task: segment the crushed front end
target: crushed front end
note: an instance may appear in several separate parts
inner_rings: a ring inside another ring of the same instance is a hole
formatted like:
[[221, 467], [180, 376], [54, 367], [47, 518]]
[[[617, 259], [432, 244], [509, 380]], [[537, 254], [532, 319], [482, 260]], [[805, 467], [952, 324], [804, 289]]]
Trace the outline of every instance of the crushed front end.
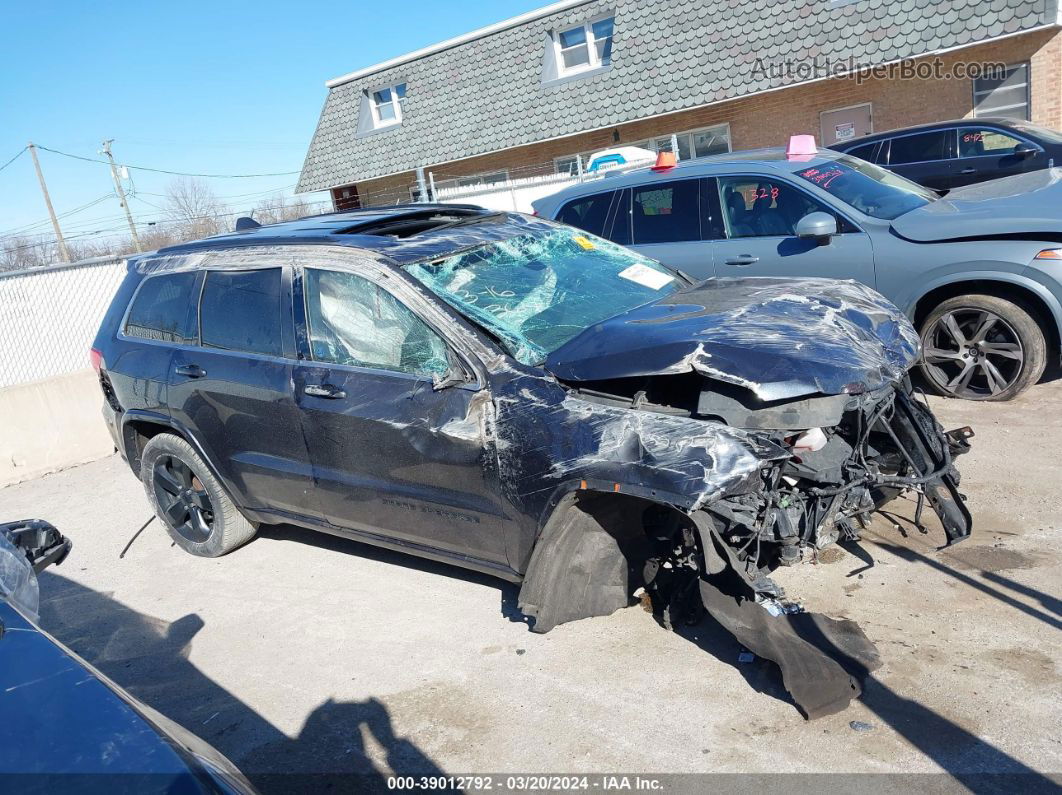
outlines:
[[[792, 457], [763, 468], [743, 493], [730, 495], [705, 506], [724, 540], [734, 549], [746, 572], [754, 579], [778, 566], [796, 564], [812, 550], [822, 549], [842, 539], [856, 540], [870, 513], [907, 490], [917, 498], [915, 522], [921, 528], [922, 508], [927, 503], [939, 518], [949, 546], [970, 536], [972, 519], [958, 490], [959, 476], [953, 458], [969, 449], [969, 428], [945, 433], [924, 402], [917, 397], [906, 380], [872, 392], [819, 398], [777, 413], [776, 424], [787, 421], [791, 428], [761, 430], [768, 438], [789, 450]], [[800, 420], [802, 408], [810, 419], [830, 421], [832, 413], [840, 413], [835, 423], [824, 427]]]

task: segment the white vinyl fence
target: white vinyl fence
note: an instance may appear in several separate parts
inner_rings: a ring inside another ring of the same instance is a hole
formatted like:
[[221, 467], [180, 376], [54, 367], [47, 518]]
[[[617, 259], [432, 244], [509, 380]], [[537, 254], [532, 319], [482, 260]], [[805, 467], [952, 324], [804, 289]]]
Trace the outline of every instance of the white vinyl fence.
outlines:
[[559, 191], [580, 181], [579, 177], [563, 174], [548, 174], [514, 179], [501, 183], [460, 187], [438, 188], [435, 193], [436, 200], [443, 203], [465, 203], [479, 205], [491, 210], [529, 213], [533, 211], [531, 202]]
[[89, 366], [89, 351], [103, 317], [125, 273], [125, 260], [106, 258], [71, 264], [0, 273], [0, 389], [82, 370]]

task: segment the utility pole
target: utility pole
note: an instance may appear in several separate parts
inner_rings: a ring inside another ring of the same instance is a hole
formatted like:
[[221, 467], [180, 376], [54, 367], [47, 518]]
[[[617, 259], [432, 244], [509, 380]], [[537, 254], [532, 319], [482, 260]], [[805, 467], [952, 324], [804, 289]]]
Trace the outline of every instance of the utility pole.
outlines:
[[100, 153], [106, 155], [110, 163], [110, 168], [115, 187], [126, 216], [130, 230], [133, 243], [137, 252], [143, 251], [136, 230], [131, 214], [126, 196], [121, 183], [110, 147], [114, 139], [109, 139], [102, 142], [103, 148]]
[[30, 141], [28, 145], [38, 178], [57, 241], [61, 257], [64, 262], [70, 262], [70, 256], [60, 229], [59, 223], [54, 211], [43, 175], [40, 167], [35, 145]]

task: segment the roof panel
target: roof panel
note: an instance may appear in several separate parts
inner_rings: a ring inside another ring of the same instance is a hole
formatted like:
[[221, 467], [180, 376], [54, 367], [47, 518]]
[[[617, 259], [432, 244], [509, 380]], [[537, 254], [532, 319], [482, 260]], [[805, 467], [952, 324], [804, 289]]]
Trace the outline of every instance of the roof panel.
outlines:
[[[590, 0], [584, 3], [334, 86], [329, 92], [299, 180], [297, 191], [318, 190], [496, 151], [743, 96], [789, 84], [782, 75], [753, 74], [755, 59], [818, 57], [834, 63], [851, 58], [858, 63], [881, 62], [959, 46], [1057, 22], [1057, 0], [995, 0], [1012, 14], [989, 13], [983, 0], [945, 0], [938, 2], [903, 0], [864, 0], [834, 8], [828, 0], [784, 0], [750, 3], [745, 0]], [[616, 16], [612, 67], [597, 75], [546, 85], [541, 80], [548, 32], [610, 12]], [[361, 98], [368, 89], [402, 82], [407, 85], [402, 124], [383, 132], [358, 137], [357, 130]]]

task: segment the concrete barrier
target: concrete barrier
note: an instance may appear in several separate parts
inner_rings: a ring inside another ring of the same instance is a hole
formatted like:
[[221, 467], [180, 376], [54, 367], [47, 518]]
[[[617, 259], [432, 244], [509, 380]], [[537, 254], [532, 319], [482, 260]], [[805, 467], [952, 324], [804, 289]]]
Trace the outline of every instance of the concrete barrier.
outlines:
[[0, 487], [30, 479], [71, 466], [101, 458], [113, 452], [113, 443], [101, 415], [103, 398], [96, 374], [90, 367], [76, 372], [0, 389]]

